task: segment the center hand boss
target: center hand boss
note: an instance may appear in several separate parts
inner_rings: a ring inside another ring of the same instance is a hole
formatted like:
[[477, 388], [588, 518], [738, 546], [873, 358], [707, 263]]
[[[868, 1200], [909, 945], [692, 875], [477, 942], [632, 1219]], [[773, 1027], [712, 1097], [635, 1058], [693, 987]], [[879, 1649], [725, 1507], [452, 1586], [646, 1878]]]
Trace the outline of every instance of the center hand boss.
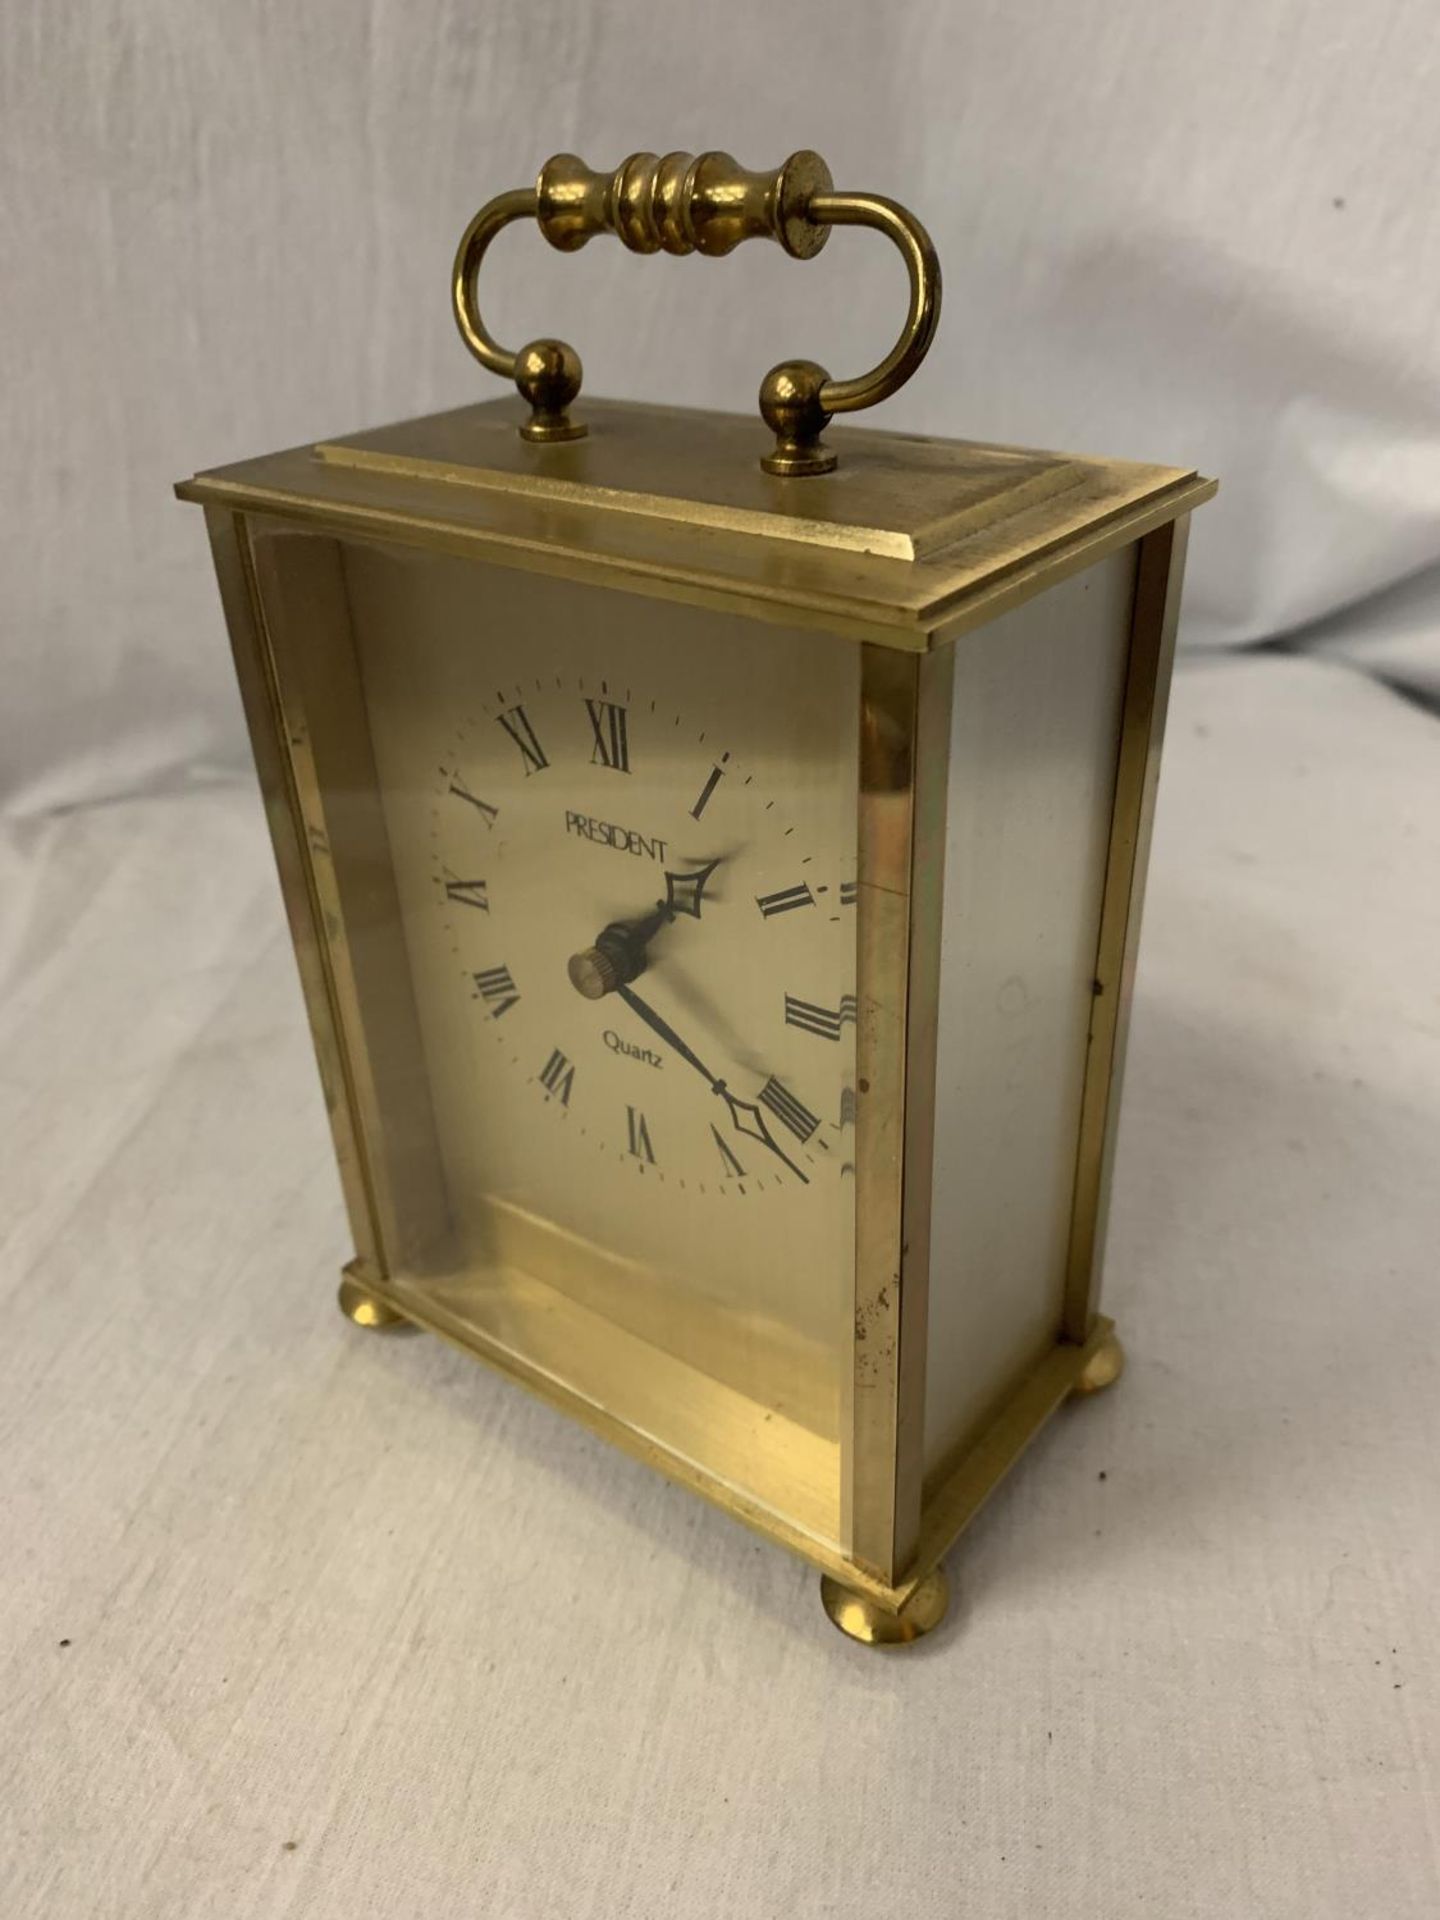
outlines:
[[635, 920], [610, 922], [593, 944], [570, 957], [567, 970], [572, 984], [583, 997], [598, 999], [638, 977], [647, 968], [649, 943], [661, 926], [674, 921], [681, 913], [700, 920], [704, 889], [721, 860], [717, 857], [704, 866], [677, 873], [665, 870], [666, 898], [656, 902], [653, 912]]

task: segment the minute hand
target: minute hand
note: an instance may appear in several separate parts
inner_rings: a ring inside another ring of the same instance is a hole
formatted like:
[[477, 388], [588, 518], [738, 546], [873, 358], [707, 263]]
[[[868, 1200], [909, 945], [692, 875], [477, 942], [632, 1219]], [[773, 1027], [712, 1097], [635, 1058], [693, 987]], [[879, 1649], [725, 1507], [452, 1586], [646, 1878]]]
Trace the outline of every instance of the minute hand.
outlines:
[[627, 985], [622, 984], [615, 990], [634, 1013], [706, 1080], [712, 1092], [724, 1099], [733, 1126], [770, 1149], [803, 1184], [809, 1184], [808, 1177], [785, 1153], [770, 1133], [760, 1109], [752, 1103], [738, 1100], [730, 1091], [723, 1080], [717, 1079], [668, 1023]]
[[712, 1091], [718, 1091], [722, 1085], [687, 1044], [664, 1019], [626, 984], [620, 984], [616, 990], [618, 995], [633, 1012], [678, 1054], [704, 1077]]

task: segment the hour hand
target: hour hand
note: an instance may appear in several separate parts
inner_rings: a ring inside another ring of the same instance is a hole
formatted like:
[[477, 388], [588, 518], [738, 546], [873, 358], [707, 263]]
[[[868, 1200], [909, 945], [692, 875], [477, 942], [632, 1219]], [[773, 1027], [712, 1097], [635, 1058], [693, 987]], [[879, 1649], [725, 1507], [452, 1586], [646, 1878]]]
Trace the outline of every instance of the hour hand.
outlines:
[[657, 908], [672, 920], [681, 912], [700, 920], [702, 900], [706, 886], [721, 861], [719, 856], [703, 866], [678, 873], [665, 871], [666, 899], [657, 903]]

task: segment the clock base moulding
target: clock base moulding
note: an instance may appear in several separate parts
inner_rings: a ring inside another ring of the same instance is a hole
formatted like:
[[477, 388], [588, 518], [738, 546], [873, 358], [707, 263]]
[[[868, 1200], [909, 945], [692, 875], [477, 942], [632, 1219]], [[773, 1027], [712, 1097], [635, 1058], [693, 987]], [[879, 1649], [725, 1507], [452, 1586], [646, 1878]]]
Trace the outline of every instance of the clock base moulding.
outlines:
[[373, 1332], [432, 1330], [676, 1481], [702, 1494], [762, 1534], [810, 1560], [821, 1570], [821, 1601], [828, 1618], [843, 1634], [867, 1646], [908, 1646], [935, 1630], [946, 1619], [951, 1586], [941, 1561], [1040, 1428], [1069, 1397], [1087, 1398], [1116, 1384], [1125, 1369], [1125, 1352], [1110, 1320], [1101, 1315], [1084, 1345], [1064, 1343], [1052, 1350], [1003, 1407], [928, 1500], [920, 1554], [908, 1578], [897, 1586], [864, 1576], [864, 1572], [677, 1456], [665, 1452], [588, 1400], [578, 1399], [562, 1381], [537, 1373], [520, 1358], [467, 1326], [462, 1334], [452, 1318], [427, 1306], [421, 1290], [406, 1290], [402, 1302], [389, 1294], [384, 1282], [357, 1261], [344, 1268], [338, 1295], [339, 1308], [355, 1325]]

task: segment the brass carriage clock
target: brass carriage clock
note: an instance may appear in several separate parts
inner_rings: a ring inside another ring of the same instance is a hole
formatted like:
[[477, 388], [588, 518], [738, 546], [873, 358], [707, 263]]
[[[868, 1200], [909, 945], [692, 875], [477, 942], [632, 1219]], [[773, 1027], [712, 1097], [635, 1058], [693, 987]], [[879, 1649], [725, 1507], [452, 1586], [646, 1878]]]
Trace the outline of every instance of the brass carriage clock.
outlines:
[[[611, 176], [563, 155], [476, 215], [458, 250], [452, 298], [466, 346], [521, 395], [208, 472], [177, 489], [204, 506], [318, 1054], [355, 1245], [340, 1303], [365, 1328], [412, 1323], [443, 1335], [819, 1566], [829, 1616], [862, 1641], [913, 1640], [944, 1613], [943, 1553], [1063, 1399], [1113, 1381], [1122, 1355], [1096, 1294], [1125, 1029], [1188, 514], [1215, 489], [1190, 471], [826, 426], [895, 392], [925, 356], [939, 315], [939, 265], [920, 223], [889, 200], [838, 191], [812, 152], [762, 174], [713, 153], [632, 156]], [[482, 323], [475, 281], [493, 235], [526, 216], [562, 251], [612, 232], [634, 251], [721, 255], [762, 234], [804, 260], [841, 224], [886, 234], [909, 268], [910, 309], [896, 348], [868, 375], [837, 380], [803, 359], [776, 366], [760, 388], [771, 443], [743, 418], [645, 404], [577, 403], [580, 360], [558, 340], [505, 351]]]

